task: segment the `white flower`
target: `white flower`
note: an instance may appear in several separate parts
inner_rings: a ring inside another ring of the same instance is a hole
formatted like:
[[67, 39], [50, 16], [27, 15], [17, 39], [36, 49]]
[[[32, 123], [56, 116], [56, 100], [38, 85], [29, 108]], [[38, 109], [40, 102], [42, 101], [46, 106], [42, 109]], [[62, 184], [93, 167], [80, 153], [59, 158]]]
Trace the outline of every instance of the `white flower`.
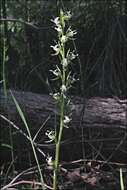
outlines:
[[60, 51], [60, 49], [57, 43], [55, 46], [49, 46], [57, 53], [53, 54], [51, 55], [58, 55]]
[[68, 124], [71, 120], [68, 116], [65, 116], [64, 119], [64, 124]]
[[50, 20], [57, 26], [61, 25], [60, 24], [59, 16], [58, 18], [57, 16], [54, 20]]
[[55, 27], [55, 30], [59, 33], [61, 34], [62, 32], [62, 28], [60, 24], [58, 27]]
[[67, 36], [68, 38], [72, 38], [73, 36], [77, 34], [76, 30], [73, 30], [69, 27], [67, 31]]
[[60, 39], [62, 43], [65, 43], [67, 40], [68, 39], [66, 35], [62, 35], [61, 39]]
[[57, 65], [55, 70], [50, 70], [50, 72], [51, 72], [57, 77], [61, 77], [61, 71]]
[[60, 93], [54, 93], [53, 96], [54, 99], [58, 101], [60, 98]]
[[53, 161], [51, 156], [48, 156], [46, 160], [49, 166], [53, 166], [53, 164], [54, 166]]
[[70, 58], [70, 60], [71, 60], [75, 59], [78, 55], [79, 54], [74, 54], [74, 52], [70, 52], [70, 56], [69, 54]]
[[72, 51], [72, 53], [69, 49], [67, 53], [67, 59], [69, 63], [70, 61], [75, 59], [78, 55], [79, 54], [75, 54], [75, 51]]
[[67, 57], [66, 59], [65, 57], [62, 61], [62, 65], [65, 67], [69, 66], [68, 65]]
[[71, 12], [69, 10], [64, 16], [64, 20], [66, 20], [66, 21], [70, 19], [72, 16]]
[[71, 120], [68, 116], [65, 116], [64, 119], [64, 127], [68, 128], [68, 125]]
[[45, 142], [49, 142], [47, 143], [51, 142], [55, 140], [55, 132], [51, 130], [52, 131], [47, 130], [45, 134], [47, 136], [49, 136], [47, 137], [51, 140], [47, 141]]
[[61, 88], [61, 92], [64, 94], [67, 90], [66, 86], [64, 85], [62, 85]]

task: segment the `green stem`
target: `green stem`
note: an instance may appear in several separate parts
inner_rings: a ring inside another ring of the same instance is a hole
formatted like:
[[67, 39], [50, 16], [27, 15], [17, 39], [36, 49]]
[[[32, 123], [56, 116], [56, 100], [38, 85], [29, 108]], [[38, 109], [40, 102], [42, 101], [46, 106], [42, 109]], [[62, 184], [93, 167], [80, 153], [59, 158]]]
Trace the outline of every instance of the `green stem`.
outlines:
[[[57, 190], [57, 182], [59, 167], [59, 161], [60, 149], [60, 145], [63, 131], [64, 125], [64, 114], [65, 104], [65, 100], [63, 94], [61, 94], [61, 103], [60, 107], [61, 105], [60, 118], [60, 126], [59, 130], [58, 137], [56, 144], [55, 160], [54, 172], [53, 181], [53, 190]], [[64, 65], [62, 69], [63, 70], [62, 79], [62, 85], [65, 85], [66, 76], [65, 72], [66, 74], [65, 68], [64, 70]], [[62, 45], [62, 59], [66, 58], [65, 57], [65, 47], [63, 43]]]
[[62, 136], [64, 125], [64, 103], [65, 105], [64, 101], [64, 97], [62, 96], [61, 108], [60, 123], [60, 128], [58, 136], [58, 139], [56, 145], [55, 160], [54, 172], [53, 181], [53, 190], [57, 190], [57, 180], [59, 168], [59, 162], [60, 148], [60, 144]]
[[[65, 107], [65, 96], [64, 91], [65, 90], [61, 89], [60, 105], [60, 120], [59, 125], [58, 138], [56, 134], [56, 141], [55, 158], [54, 166], [53, 183], [53, 190], [57, 190], [58, 175], [59, 169], [60, 150], [60, 145], [62, 137], [64, 126]], [[60, 17], [60, 21], [62, 29], [62, 35], [59, 35], [60, 47], [61, 52], [60, 55], [60, 59], [61, 63], [65, 60], [66, 56], [65, 49], [65, 44], [66, 42], [61, 41], [61, 36], [65, 36], [65, 31], [64, 33], [65, 27], [65, 22], [62, 11], [61, 12]], [[67, 71], [64, 64], [62, 66], [62, 73], [61, 82], [62, 84], [61, 88], [64, 86], [66, 86], [66, 77]]]
[[6, 57], [6, 43], [4, 38], [4, 40], [3, 44], [4, 42], [3, 47], [3, 67], [2, 71], [3, 79], [3, 84], [4, 94], [6, 98], [7, 96], [7, 91], [6, 80], [5, 71]]

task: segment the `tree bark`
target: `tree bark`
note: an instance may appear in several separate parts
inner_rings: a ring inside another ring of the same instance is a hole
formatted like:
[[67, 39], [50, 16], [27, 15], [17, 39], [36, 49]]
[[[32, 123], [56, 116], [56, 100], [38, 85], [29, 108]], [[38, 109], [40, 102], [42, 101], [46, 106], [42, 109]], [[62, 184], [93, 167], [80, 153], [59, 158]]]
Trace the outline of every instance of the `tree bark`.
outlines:
[[[126, 158], [127, 152], [126, 153], [127, 123], [126, 117], [127, 105], [127, 100], [121, 100], [115, 97], [113, 98], [109, 98], [95, 97], [84, 99], [77, 97], [71, 97], [72, 119], [70, 124], [69, 129], [64, 129], [63, 133], [63, 137], [61, 143], [61, 160], [73, 160], [78, 159], [84, 157], [83, 153], [85, 149], [85, 155], [89, 155], [92, 159], [94, 154], [96, 158], [108, 161], [126, 162]], [[36, 142], [38, 147], [39, 147], [46, 153], [47, 151], [49, 155], [53, 155], [54, 153], [55, 146], [54, 142], [50, 143], [45, 143], [49, 140], [45, 133], [46, 131], [52, 129], [54, 130], [55, 116], [58, 111], [55, 106], [55, 103], [50, 95], [39, 94], [28, 92], [16, 91], [12, 90], [12, 92], [22, 109], [33, 137], [38, 133]], [[11, 96], [10, 92], [8, 90], [8, 96], [6, 100], [2, 90], [0, 92], [0, 116], [2, 129], [1, 132], [1, 136], [5, 144], [8, 144], [9, 139], [8, 130], [8, 123], [11, 125], [16, 124], [19, 133], [14, 134], [13, 142], [15, 145], [15, 149], [18, 153], [22, 163], [23, 158], [21, 157], [24, 155], [23, 151], [28, 152], [28, 142], [26, 136], [24, 137], [25, 128], [14, 103]], [[7, 160], [4, 158], [10, 158], [5, 151], [5, 156], [3, 156], [3, 160]], [[4, 120], [2, 116], [3, 116], [9, 120]], [[8, 122], [9, 121], [13, 121], [13, 124]], [[43, 125], [46, 120], [48, 121]], [[72, 154], [69, 154], [71, 150]], [[42, 154], [41, 157], [42, 160]]]
[[[72, 120], [70, 124], [72, 128], [79, 129], [80, 127], [87, 128], [117, 128], [125, 130], [127, 129], [127, 121], [126, 117], [127, 107], [127, 99], [121, 100], [116, 97], [110, 98], [95, 97], [89, 98], [84, 99], [79, 97], [71, 97], [72, 102], [71, 106], [72, 112]], [[58, 111], [53, 100], [51, 96], [42, 94], [35, 94], [37, 93], [18, 91], [12, 90], [12, 92], [22, 109], [28, 121], [28, 122], [38, 125], [36, 126], [42, 125], [45, 120], [49, 117], [48, 123], [49, 125], [53, 125], [55, 116], [58, 112]], [[7, 100], [6, 100], [2, 90], [0, 92], [0, 100], [1, 98], [0, 107], [0, 113], [4, 115], [9, 115], [9, 119], [17, 122], [18, 124], [19, 118], [18, 113], [16, 109], [16, 107], [13, 101], [11, 96], [10, 91], [8, 91], [8, 95]]]

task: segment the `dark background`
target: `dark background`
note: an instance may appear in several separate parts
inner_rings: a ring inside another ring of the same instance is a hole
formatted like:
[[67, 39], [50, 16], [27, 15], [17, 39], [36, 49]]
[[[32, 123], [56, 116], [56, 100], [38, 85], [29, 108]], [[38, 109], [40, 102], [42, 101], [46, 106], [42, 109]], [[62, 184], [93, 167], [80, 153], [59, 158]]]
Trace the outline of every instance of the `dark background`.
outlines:
[[[124, 98], [127, 94], [127, 87], [126, 83], [127, 79], [127, 70], [126, 66], [127, 58], [126, 54], [127, 50], [127, 36], [126, 23], [127, 19], [126, 10], [126, 2], [121, 0], [76, 0], [65, 1], [47, 0], [2, 0], [1, 7], [1, 17], [21, 20], [33, 24], [31, 25], [18, 22], [0, 21], [1, 31], [1, 36], [0, 41], [3, 48], [3, 45], [3, 39], [6, 39], [6, 44], [8, 60], [6, 62], [6, 79], [8, 88], [13, 88], [17, 90], [31, 91], [33, 92], [49, 94], [56, 86], [56, 84], [52, 82], [52, 76], [49, 70], [54, 68], [55, 64], [58, 64], [58, 58], [51, 56], [52, 52], [51, 45], [53, 45], [57, 37], [56, 32], [53, 28], [53, 24], [50, 20], [58, 16], [60, 7], [61, 7], [65, 10], [69, 10], [73, 15], [69, 25], [71, 25], [73, 29], [77, 30], [77, 33], [75, 41], [68, 44], [68, 48], [77, 50], [79, 57], [73, 62], [71, 70], [80, 80], [76, 82], [70, 93], [72, 94], [90, 96], [117, 96]], [[1, 64], [2, 62], [2, 55], [3, 49], [1, 47]]]

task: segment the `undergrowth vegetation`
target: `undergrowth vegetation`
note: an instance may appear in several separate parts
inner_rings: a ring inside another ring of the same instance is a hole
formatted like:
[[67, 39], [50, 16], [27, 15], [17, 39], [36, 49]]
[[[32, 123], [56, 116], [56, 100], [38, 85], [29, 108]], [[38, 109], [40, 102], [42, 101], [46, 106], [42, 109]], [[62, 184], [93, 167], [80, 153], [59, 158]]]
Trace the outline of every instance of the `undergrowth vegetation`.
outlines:
[[[56, 159], [52, 160], [52, 156], [47, 156], [46, 160], [49, 166], [52, 168], [53, 172], [53, 190], [57, 190], [58, 188], [58, 178], [60, 159], [59, 161], [60, 153], [60, 146], [64, 128], [68, 128], [71, 120], [71, 111], [69, 108], [70, 104], [70, 100], [68, 96], [68, 91], [76, 80], [74, 76], [69, 68], [72, 63], [72, 59], [73, 61], [77, 56], [76, 52], [72, 51], [74, 50], [67, 49], [66, 45], [69, 40], [74, 40], [74, 36], [76, 33], [76, 31], [72, 30], [70, 26], [66, 26], [71, 17], [71, 13], [70, 12], [64, 13], [62, 9], [60, 11], [60, 16], [51, 21], [55, 24], [54, 28], [57, 32], [58, 38], [54, 46], [51, 46], [55, 53], [52, 55], [56, 55], [59, 57], [59, 61], [60, 61], [59, 65], [55, 65], [55, 66], [54, 70], [50, 70], [50, 72], [52, 72], [54, 76], [53, 81], [57, 81], [58, 79], [59, 83], [58, 89], [54, 89], [55, 92], [52, 95], [55, 101], [59, 111], [57, 114], [59, 118], [59, 122], [58, 126], [54, 126], [54, 130], [50, 131], [51, 130], [47, 130], [46, 135], [47, 135], [49, 139], [48, 143], [54, 141], [56, 146], [55, 149], [55, 158]], [[23, 112], [20, 107], [12, 92], [11, 93], [12, 97], [18, 112], [23, 122], [27, 132], [27, 135], [25, 135], [30, 142], [34, 156], [37, 166], [38, 171], [40, 178], [42, 189], [47, 189], [48, 186], [45, 185], [44, 180], [39, 162], [36, 151], [34, 143], [34, 138], [32, 138], [30, 129], [29, 125], [28, 125]], [[3, 84], [4, 94], [7, 98], [7, 93], [6, 82], [5, 73], [6, 51], [6, 46], [4, 46], [3, 59]], [[6, 189], [9, 185], [11, 186], [11, 184], [10, 184], [8, 185], [3, 187], [2, 190]], [[10, 123], [12, 122], [8, 120]]]
[[[25, 21], [19, 18], [15, 19], [11, 18], [7, 18], [7, 13], [11, 15], [11, 11], [15, 13], [15, 5], [11, 1], [2, 0], [2, 12], [1, 25], [2, 37], [0, 40], [2, 45], [1, 52], [1, 75], [0, 86], [2, 86], [0, 93], [1, 101], [0, 114], [2, 135], [1, 136], [1, 160], [0, 164], [1, 186], [1, 190], [28, 190], [26, 189], [40, 190], [114, 190], [110, 188], [115, 188], [119, 190], [125, 190], [127, 186], [126, 182], [127, 174], [127, 165], [123, 157], [119, 158], [115, 155], [127, 155], [125, 148], [127, 134], [125, 130], [126, 120], [122, 127], [121, 120], [123, 121], [126, 114], [126, 41], [126, 34], [124, 30], [126, 18], [125, 5], [124, 0], [120, 8], [120, 1], [103, 2], [91, 1], [91, 3], [83, 1], [70, 1], [64, 5], [63, 1], [56, 1], [56, 8], [54, 8], [54, 0], [52, 4], [39, 1], [35, 4], [31, 1], [25, 1], [17, 6], [17, 12], [25, 17]], [[49, 107], [44, 109], [44, 114], [49, 111], [48, 117], [42, 119], [43, 123], [30, 123], [26, 113], [28, 111], [34, 118], [37, 109], [38, 119], [44, 116], [40, 114], [41, 105], [35, 104], [36, 110], [32, 110], [28, 102], [34, 99], [27, 97], [26, 108], [22, 106], [23, 101], [20, 102], [20, 96], [16, 94], [16, 89], [25, 90], [31, 90], [33, 86], [33, 92], [48, 94], [48, 99]], [[39, 11], [41, 5], [46, 15], [45, 26], [41, 27], [32, 23], [38, 20], [40, 26], [42, 17]], [[113, 124], [110, 122], [111, 116], [119, 105], [118, 111], [120, 114], [120, 119], [114, 116]], [[104, 110], [94, 108], [94, 103], [101, 97], [101, 105]], [[113, 103], [112, 110], [108, 110], [107, 102], [113, 99]], [[112, 127], [116, 126], [118, 127], [111, 129], [110, 135], [105, 129], [108, 125]], [[97, 122], [92, 120], [98, 113], [102, 112], [102, 117], [97, 117]], [[102, 121], [104, 118], [104, 128], [98, 128]], [[50, 19], [55, 12], [57, 8], [57, 14], [56, 18]], [[51, 28], [49, 32], [43, 32], [43, 38], [41, 31]], [[8, 113], [17, 113], [13, 118]], [[103, 114], [109, 112], [106, 120]], [[65, 9], [73, 9], [73, 14]], [[38, 9], [38, 18], [34, 11]], [[89, 106], [89, 98], [91, 102], [93, 97], [93, 102]], [[12, 5], [10, 9], [6, 9], [6, 7]], [[24, 9], [22, 14], [21, 11], [22, 5]], [[51, 13], [47, 14], [47, 9], [49, 13], [51, 7]], [[89, 113], [93, 118], [89, 119]], [[48, 123], [50, 119], [54, 122]], [[88, 112], [86, 115], [85, 108]], [[80, 116], [77, 120], [77, 115]], [[12, 62], [14, 62], [14, 69]]]

